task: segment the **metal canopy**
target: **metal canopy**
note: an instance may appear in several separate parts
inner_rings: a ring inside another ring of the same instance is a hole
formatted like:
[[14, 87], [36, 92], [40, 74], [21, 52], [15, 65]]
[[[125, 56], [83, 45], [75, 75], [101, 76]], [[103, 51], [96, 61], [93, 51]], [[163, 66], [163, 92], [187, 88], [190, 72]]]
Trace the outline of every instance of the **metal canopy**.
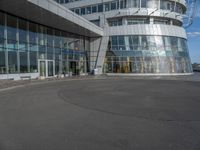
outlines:
[[82, 17], [72, 12], [63, 6], [59, 4], [58, 4], [52, 0], [0, 0], [0, 10], [2, 10], [6, 12], [25, 19], [30, 20], [37, 23], [51, 27], [65, 31], [85, 36], [92, 37], [98, 37], [103, 35], [103, 29], [99, 27], [88, 21]]

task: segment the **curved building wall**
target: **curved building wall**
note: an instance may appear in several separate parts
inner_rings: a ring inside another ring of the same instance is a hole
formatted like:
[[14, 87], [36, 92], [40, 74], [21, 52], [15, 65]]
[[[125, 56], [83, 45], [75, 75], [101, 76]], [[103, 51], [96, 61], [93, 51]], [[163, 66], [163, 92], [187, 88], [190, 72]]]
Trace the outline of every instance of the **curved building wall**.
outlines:
[[105, 73], [140, 73], [144, 74], [153, 73], [165, 73], [169, 74], [178, 73], [191, 73], [192, 69], [187, 44], [187, 38], [186, 33], [182, 25], [182, 16], [186, 11], [186, 5], [185, 0], [176, 1], [174, 0], [105, 0], [95, 0], [91, 1], [87, 0], [83, 0], [65, 4], [63, 5], [99, 26], [101, 26], [104, 30], [104, 37], [107, 37], [107, 47], [103, 49], [99, 49], [101, 56], [97, 55], [96, 66], [94, 67], [99, 69]]

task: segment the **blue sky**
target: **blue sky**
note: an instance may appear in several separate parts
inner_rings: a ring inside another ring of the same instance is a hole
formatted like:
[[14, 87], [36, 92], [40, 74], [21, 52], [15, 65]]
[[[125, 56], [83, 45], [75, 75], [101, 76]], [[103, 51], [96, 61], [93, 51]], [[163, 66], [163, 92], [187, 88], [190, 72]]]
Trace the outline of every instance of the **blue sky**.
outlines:
[[188, 43], [190, 54], [191, 60], [193, 64], [195, 62], [200, 63], [200, 1], [198, 0], [197, 1], [195, 15], [193, 24], [188, 28], [186, 28], [187, 33], [188, 37]]

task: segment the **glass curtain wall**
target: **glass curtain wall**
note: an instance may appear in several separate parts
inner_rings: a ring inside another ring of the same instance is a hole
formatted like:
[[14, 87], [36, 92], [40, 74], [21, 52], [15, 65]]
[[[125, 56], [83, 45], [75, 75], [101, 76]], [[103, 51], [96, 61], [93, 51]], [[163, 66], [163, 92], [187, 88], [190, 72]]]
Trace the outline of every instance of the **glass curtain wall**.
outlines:
[[4, 14], [0, 12], [0, 74], [5, 74], [6, 72], [6, 66], [5, 61], [6, 63], [5, 58], [5, 32], [4, 34], [5, 30], [5, 16]]
[[84, 73], [87, 71], [86, 66], [88, 60], [86, 56], [87, 56], [88, 47], [85, 46], [85, 42], [90, 40], [86, 37], [76, 35], [51, 28], [44, 26], [12, 16], [5, 13], [0, 12], [0, 74], [4, 74], [29, 73], [37, 73], [39, 69], [38, 66], [38, 60], [53, 60], [55, 63], [55, 74], [69, 73], [70, 69], [73, 70], [73, 67], [70, 68], [70, 62], [74, 62], [71, 64], [76, 64], [75, 69], [77, 73]]
[[106, 73], [191, 73], [192, 71], [188, 50], [187, 43], [186, 39], [176, 37], [162, 36], [145, 36], [133, 35], [131, 36], [112, 36], [110, 39], [110, 43], [105, 62], [104, 69]]
[[91, 5], [79, 8], [74, 8], [70, 10], [80, 15], [82, 15], [95, 13], [100, 12], [104, 12], [121, 9], [134, 8], [144, 8], [159, 9], [168, 10], [172, 12], [176, 12], [182, 14], [185, 12], [184, 6], [179, 3], [178, 1], [160, 0], [161, 1], [157, 0], [115, 0], [113, 1], [100, 3], [95, 5]]

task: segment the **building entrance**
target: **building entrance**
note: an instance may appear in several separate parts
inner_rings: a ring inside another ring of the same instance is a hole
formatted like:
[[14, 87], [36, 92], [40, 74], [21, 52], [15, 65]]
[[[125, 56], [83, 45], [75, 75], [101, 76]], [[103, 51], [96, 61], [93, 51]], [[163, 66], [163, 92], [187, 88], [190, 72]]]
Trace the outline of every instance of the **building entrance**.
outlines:
[[54, 60], [38, 60], [38, 65], [40, 77], [46, 77], [44, 78], [53, 77], [55, 74], [55, 64]]
[[72, 75], [79, 75], [80, 74], [79, 63], [80, 62], [74, 61], [70, 61], [69, 64], [70, 71]]

